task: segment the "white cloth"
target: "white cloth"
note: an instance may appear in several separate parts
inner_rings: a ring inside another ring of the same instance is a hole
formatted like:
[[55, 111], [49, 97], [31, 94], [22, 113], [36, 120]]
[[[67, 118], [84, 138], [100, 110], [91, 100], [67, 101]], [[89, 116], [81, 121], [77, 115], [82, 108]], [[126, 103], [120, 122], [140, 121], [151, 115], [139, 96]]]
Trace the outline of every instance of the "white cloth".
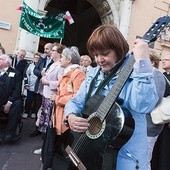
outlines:
[[36, 124], [37, 127], [39, 127], [40, 118], [42, 109], [42, 106], [41, 106], [38, 111], [37, 115], [37, 119], [35, 124]]
[[7, 71], [8, 67], [6, 68], [5, 68], [1, 70], [0, 71], [0, 77]]
[[46, 69], [48, 65], [51, 61], [51, 58], [49, 57], [47, 57], [46, 62], [46, 67], [45, 67]]
[[65, 74], [71, 70], [71, 69], [78, 68], [81, 66], [77, 64], [73, 64], [69, 66], [66, 68], [65, 67], [64, 74]]
[[36, 149], [38, 150], [34, 150], [34, 154], [39, 155], [41, 155], [42, 149]]

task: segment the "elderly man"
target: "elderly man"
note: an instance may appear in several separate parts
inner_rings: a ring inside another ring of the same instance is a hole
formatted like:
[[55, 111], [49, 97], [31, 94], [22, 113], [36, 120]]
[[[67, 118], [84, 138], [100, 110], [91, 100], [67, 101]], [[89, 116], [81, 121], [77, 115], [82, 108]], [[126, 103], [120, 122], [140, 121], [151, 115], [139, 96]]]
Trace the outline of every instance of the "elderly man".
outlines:
[[26, 52], [27, 51], [20, 49], [17, 54], [16, 58], [14, 58], [13, 63], [13, 67], [17, 70], [23, 75], [28, 63], [27, 62], [26, 58], [25, 60]]
[[0, 109], [2, 114], [6, 114], [7, 117], [8, 115], [8, 120], [7, 125], [5, 131], [5, 133], [0, 137], [0, 141], [12, 141], [16, 139], [17, 139], [16, 130], [19, 123], [20, 123], [22, 110], [23, 107], [21, 95], [22, 79], [22, 77], [20, 73], [18, 71], [11, 67], [11, 59], [8, 55], [2, 54], [0, 57], [0, 103]]

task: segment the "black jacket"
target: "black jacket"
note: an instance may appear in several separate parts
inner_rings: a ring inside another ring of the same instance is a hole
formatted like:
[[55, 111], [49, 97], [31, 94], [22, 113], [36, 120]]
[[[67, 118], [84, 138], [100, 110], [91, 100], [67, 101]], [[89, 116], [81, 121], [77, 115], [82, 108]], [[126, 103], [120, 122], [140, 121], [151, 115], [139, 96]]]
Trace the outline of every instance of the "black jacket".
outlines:
[[16, 100], [21, 99], [22, 83], [22, 77], [20, 73], [18, 71], [11, 67], [9, 67], [7, 71], [0, 77], [0, 104], [1, 106], [7, 103], [7, 101], [15, 102], [14, 101]]
[[[23, 75], [28, 63], [27, 60], [23, 59], [24, 60], [20, 60], [18, 64], [15, 64], [15, 69], [17, 70]], [[16, 63], [17, 63], [17, 62], [16, 61]]]

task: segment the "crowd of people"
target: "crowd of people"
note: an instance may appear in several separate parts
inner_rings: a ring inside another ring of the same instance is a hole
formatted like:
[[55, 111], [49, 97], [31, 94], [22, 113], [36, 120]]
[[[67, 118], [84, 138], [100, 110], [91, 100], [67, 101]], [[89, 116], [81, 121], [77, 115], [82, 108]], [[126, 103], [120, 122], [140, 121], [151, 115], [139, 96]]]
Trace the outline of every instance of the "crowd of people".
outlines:
[[[43, 144], [41, 148], [34, 151], [35, 154], [41, 154], [42, 158], [43, 170], [50, 168], [54, 170], [58, 169], [62, 170], [73, 169], [75, 165], [71, 161], [63, 150], [69, 144], [72, 148], [70, 155], [72, 152], [82, 160], [80, 164], [90, 170], [110, 169], [115, 170], [134, 170], [138, 169], [145, 170], [167, 170], [170, 168], [168, 162], [168, 155], [170, 152], [168, 145], [170, 123], [158, 125], [153, 124], [150, 114], [151, 111], [161, 102], [162, 98], [170, 95], [170, 87], [165, 77], [170, 81], [170, 52], [160, 57], [156, 51], [149, 49], [148, 44], [139, 38], [135, 40], [132, 51], [129, 50], [129, 45], [123, 36], [117, 28], [111, 25], [101, 25], [93, 31], [87, 42], [88, 55], [80, 55], [79, 50], [76, 46], [67, 47], [59, 43], [49, 43], [45, 44], [43, 53], [36, 52], [33, 57], [33, 61], [29, 62], [25, 59], [26, 51], [21, 48], [13, 58], [6, 54], [4, 48], [0, 46], [0, 96], [5, 96], [0, 98], [0, 112], [9, 118], [4, 132], [0, 137], [0, 142], [7, 142], [14, 141], [19, 138], [16, 129], [22, 118], [26, 119], [30, 117], [35, 119], [35, 126], [33, 130], [30, 134], [30, 138], [42, 134]], [[122, 130], [120, 123], [124, 120], [130, 120], [132, 126], [129, 126], [133, 132], [125, 143], [120, 148], [115, 146], [114, 140], [122, 141], [118, 137], [113, 135], [111, 130], [115, 131]], [[105, 150], [96, 151], [93, 143], [95, 140], [102, 143], [95, 143], [95, 145], [105, 145], [109, 137], [113, 142], [113, 148], [111, 141]], [[116, 128], [109, 122], [118, 120], [114, 114], [121, 115], [119, 114], [124, 113]], [[163, 74], [159, 69], [160, 60], [165, 71]], [[113, 161], [103, 162], [108, 154]], [[23, 100], [23, 89], [27, 90], [25, 102]], [[85, 148], [91, 147], [81, 155], [81, 148]], [[105, 101], [106, 96], [111, 96], [110, 100]], [[91, 65], [95, 60], [96, 66]], [[129, 65], [128, 62], [133, 62], [133, 65]], [[129, 69], [129, 77], [122, 74], [128, 74]], [[114, 113], [110, 113], [114, 107]], [[50, 147], [48, 142], [52, 140]], [[53, 136], [50, 135], [53, 131]]]

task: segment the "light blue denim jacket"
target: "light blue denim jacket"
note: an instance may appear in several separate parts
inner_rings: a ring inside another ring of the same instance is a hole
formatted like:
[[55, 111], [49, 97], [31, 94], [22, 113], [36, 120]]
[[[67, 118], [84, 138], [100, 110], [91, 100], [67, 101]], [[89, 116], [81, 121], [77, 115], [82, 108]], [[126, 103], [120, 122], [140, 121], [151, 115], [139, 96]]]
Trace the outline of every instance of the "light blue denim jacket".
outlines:
[[[159, 98], [157, 94], [156, 89], [155, 83], [153, 77], [152, 67], [151, 63], [149, 59], [144, 60], [140, 60], [135, 62], [133, 71], [131, 75], [128, 79], [121, 92], [119, 98], [123, 99], [123, 103], [122, 107], [128, 109], [132, 115], [134, 119], [135, 123], [135, 127], [134, 132], [132, 136], [128, 142], [120, 149], [117, 160], [117, 170], [135, 170], [137, 163], [140, 170], [148, 170], [146, 165], [147, 161], [147, 133], [146, 114], [151, 112], [157, 103]], [[91, 69], [91, 70], [81, 85], [79, 90], [76, 96], [74, 97], [66, 104], [65, 109], [64, 117], [71, 113], [81, 113], [86, 100], [90, 84], [92, 80], [95, 76], [99, 69], [99, 67]], [[106, 96], [110, 90], [118, 76], [115, 76], [104, 88], [101, 93]], [[101, 70], [100, 73], [95, 82], [92, 92], [92, 97], [95, 92], [97, 88], [100, 83], [104, 78], [104, 74]], [[127, 58], [129, 57], [129, 53], [126, 57]]]

